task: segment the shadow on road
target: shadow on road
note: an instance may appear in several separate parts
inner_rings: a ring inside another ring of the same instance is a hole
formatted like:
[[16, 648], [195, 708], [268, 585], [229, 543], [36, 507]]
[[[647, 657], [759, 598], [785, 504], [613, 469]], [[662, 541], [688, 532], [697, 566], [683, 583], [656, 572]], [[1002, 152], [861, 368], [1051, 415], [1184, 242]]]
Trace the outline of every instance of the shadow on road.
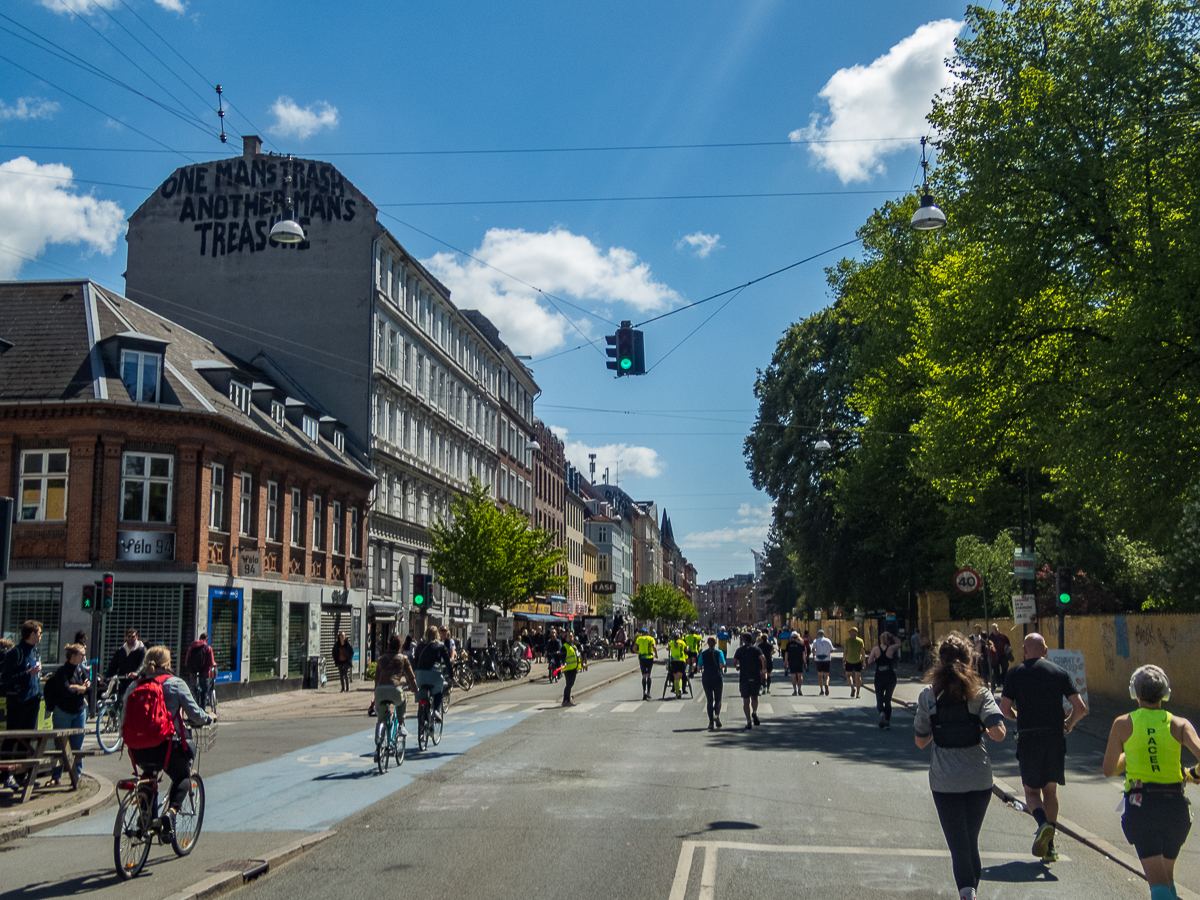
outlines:
[[[0, 892], [0, 897], [4, 900], [51, 900], [58, 897], [72, 896], [89, 893], [118, 884], [119, 879], [116, 873], [111, 870], [102, 870], [60, 881], [35, 883], [19, 888]], [[147, 869], [152, 865], [153, 861], [149, 861]]]
[[994, 866], [984, 867], [982, 871], [982, 880], [993, 882], [1008, 883], [1057, 882], [1058, 878], [1053, 874], [1047, 866], [1039, 861], [1033, 862], [1022, 862], [1014, 861]]
[[719, 820], [709, 822], [706, 827], [700, 830], [677, 836], [681, 839], [685, 839], [715, 832], [724, 831], [746, 831], [759, 829], [763, 826], [754, 823], [734, 820]]

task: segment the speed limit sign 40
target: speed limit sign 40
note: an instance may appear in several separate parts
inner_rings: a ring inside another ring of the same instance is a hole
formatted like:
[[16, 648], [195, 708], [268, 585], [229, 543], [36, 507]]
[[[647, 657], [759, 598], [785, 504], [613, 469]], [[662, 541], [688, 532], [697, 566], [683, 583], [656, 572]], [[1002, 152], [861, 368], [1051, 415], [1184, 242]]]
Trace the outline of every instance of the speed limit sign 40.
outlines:
[[968, 568], [962, 568], [957, 570], [954, 576], [954, 586], [957, 591], [964, 594], [971, 594], [977, 592], [980, 588], [982, 584], [981, 576], [975, 570]]

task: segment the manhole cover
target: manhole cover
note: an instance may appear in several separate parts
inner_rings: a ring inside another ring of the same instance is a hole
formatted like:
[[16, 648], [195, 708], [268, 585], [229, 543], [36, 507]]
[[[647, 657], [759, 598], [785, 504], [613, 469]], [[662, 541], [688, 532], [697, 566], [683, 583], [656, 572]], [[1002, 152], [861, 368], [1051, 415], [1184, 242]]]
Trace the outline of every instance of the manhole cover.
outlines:
[[227, 861], [205, 870], [210, 873], [231, 872], [243, 872], [262, 864], [264, 861], [260, 859], [237, 859]]

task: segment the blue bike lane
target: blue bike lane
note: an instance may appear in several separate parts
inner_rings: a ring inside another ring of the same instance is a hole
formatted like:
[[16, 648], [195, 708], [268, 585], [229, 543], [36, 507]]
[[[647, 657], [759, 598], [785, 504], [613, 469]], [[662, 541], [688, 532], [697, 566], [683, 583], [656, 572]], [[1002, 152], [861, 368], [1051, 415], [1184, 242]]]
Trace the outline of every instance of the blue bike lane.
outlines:
[[[374, 733], [371, 729], [309, 746], [264, 762], [204, 777], [206, 796], [204, 831], [219, 833], [285, 831], [324, 831], [337, 822], [404, 788], [418, 777], [442, 766], [493, 736], [501, 733], [541, 709], [537, 704], [525, 703], [526, 708], [485, 715], [456, 715], [452, 710], [439, 745], [417, 753], [415, 735], [408, 737], [408, 751], [403, 765], [380, 776], [373, 758]], [[111, 834], [115, 817], [115, 807], [38, 833], [35, 837], [48, 838], [81, 835]]]

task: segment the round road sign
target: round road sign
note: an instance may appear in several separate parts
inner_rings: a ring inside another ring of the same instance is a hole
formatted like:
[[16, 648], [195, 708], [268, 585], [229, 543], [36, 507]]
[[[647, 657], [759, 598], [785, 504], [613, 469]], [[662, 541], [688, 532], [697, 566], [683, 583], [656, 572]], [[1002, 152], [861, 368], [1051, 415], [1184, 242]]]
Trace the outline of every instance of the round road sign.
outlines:
[[969, 568], [962, 568], [957, 570], [954, 576], [954, 586], [957, 591], [964, 594], [971, 594], [977, 592], [982, 585], [982, 578], [977, 572]]

